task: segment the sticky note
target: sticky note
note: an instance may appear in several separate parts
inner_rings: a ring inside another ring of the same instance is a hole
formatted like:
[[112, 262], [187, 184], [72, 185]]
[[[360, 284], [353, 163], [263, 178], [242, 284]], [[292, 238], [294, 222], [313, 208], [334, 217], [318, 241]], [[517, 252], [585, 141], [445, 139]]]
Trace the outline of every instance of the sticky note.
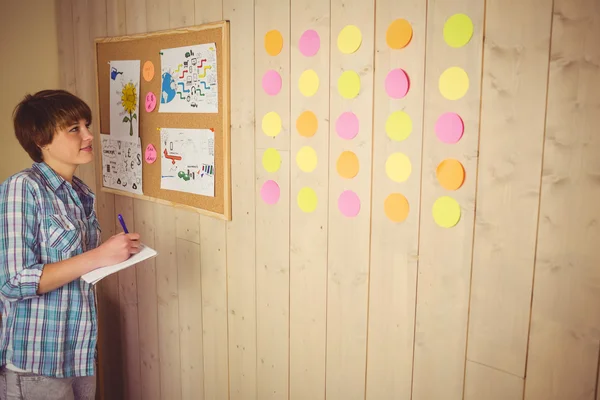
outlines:
[[350, 151], [344, 151], [339, 156], [336, 164], [336, 168], [338, 173], [342, 178], [351, 179], [355, 177], [358, 173], [359, 169], [359, 161], [357, 156], [354, 152]]
[[314, 30], [306, 30], [301, 36], [299, 40], [298, 46], [299, 50], [304, 56], [309, 57], [316, 55], [320, 48], [320, 38], [318, 33]]
[[308, 146], [304, 146], [296, 153], [296, 160], [297, 164], [301, 171], [308, 173], [314, 171], [317, 165], [317, 155], [315, 151], [312, 147]]
[[271, 180], [267, 180], [262, 186], [260, 191], [261, 197], [266, 204], [272, 205], [277, 203], [280, 197], [280, 187], [275, 181]]
[[299, 134], [304, 137], [311, 137], [315, 135], [317, 131], [318, 127], [318, 121], [316, 115], [311, 111], [307, 110], [307, 111], [302, 112], [296, 121], [296, 128]]
[[319, 78], [317, 74], [314, 70], [310, 69], [304, 71], [301, 75], [298, 82], [298, 87], [301, 93], [306, 97], [310, 97], [314, 95], [317, 91], [319, 87]]
[[389, 179], [393, 180], [392, 181], [400, 183], [405, 181], [409, 178], [412, 169], [410, 160], [404, 153], [397, 152], [390, 155], [387, 159], [385, 166], [386, 173]]
[[436, 176], [440, 185], [444, 188], [448, 190], [457, 190], [463, 185], [465, 177], [465, 171], [463, 166], [458, 160], [452, 159], [446, 159], [439, 163], [436, 169]]
[[412, 26], [407, 20], [403, 19], [396, 19], [389, 25], [386, 34], [386, 42], [388, 46], [392, 49], [401, 49], [407, 46], [410, 42], [412, 38], [413, 34]]
[[338, 47], [339, 51], [345, 54], [351, 54], [357, 51], [360, 46], [362, 42], [362, 36], [361, 32], [359, 28], [353, 25], [347, 25], [342, 29], [338, 35], [337, 42]]
[[264, 41], [264, 46], [266, 51], [268, 55], [274, 56], [278, 55], [281, 51], [283, 46], [283, 38], [281, 34], [278, 30], [270, 30], [265, 34]]
[[281, 155], [276, 149], [272, 148], [267, 148], [263, 154], [262, 161], [263, 166], [266, 171], [271, 173], [275, 172], [280, 169], [281, 163]]
[[439, 89], [441, 94], [448, 100], [457, 100], [463, 97], [469, 89], [469, 79], [467, 74], [461, 67], [450, 67], [442, 73], [439, 79]]
[[318, 203], [318, 199], [315, 191], [311, 188], [307, 187], [303, 187], [299, 192], [297, 198], [297, 202], [299, 207], [303, 212], [308, 213], [313, 212], [316, 208]]
[[384, 211], [386, 216], [393, 222], [403, 222], [408, 216], [410, 207], [408, 201], [405, 196], [399, 193], [392, 193], [388, 195], [384, 201]]
[[273, 70], [269, 70], [263, 75], [262, 84], [263, 90], [269, 95], [273, 96], [279, 93], [281, 89], [282, 85], [282, 79], [280, 75], [277, 71]]
[[389, 115], [386, 121], [385, 129], [388, 137], [392, 140], [400, 142], [408, 138], [412, 132], [413, 126], [412, 121], [410, 117], [406, 112], [402, 111], [395, 111]]
[[360, 200], [357, 194], [350, 190], [345, 190], [338, 198], [338, 209], [344, 216], [349, 217], [353, 217], [357, 216], [360, 210]]
[[455, 226], [458, 222], [460, 220], [461, 212], [460, 206], [456, 200], [448, 196], [442, 196], [435, 201], [432, 208], [432, 212], [434, 220], [440, 227], [449, 228]]
[[464, 132], [464, 123], [462, 119], [458, 114], [452, 112], [448, 112], [439, 116], [435, 125], [435, 131], [438, 138], [442, 143], [452, 144], [457, 143], [461, 139]]
[[336, 123], [336, 131], [339, 137], [346, 140], [351, 140], [358, 134], [359, 130], [359, 121], [357, 116], [352, 112], [344, 112], [337, 118]]
[[280, 133], [282, 126], [281, 117], [275, 112], [269, 112], [263, 117], [262, 122], [262, 129], [264, 133], [268, 136], [275, 137]]
[[154, 64], [150, 61], [149, 60], [144, 63], [142, 70], [142, 74], [145, 81], [150, 81], [153, 79], [155, 72]]
[[444, 39], [447, 44], [454, 48], [464, 47], [469, 42], [472, 37], [474, 28], [471, 20], [466, 14], [454, 14], [445, 22], [443, 32]]
[[385, 82], [385, 89], [388, 96], [394, 99], [399, 99], [405, 97], [409, 90], [410, 83], [409, 82], [409, 78], [405, 71], [399, 68], [390, 71], [386, 77]]
[[153, 144], [149, 143], [146, 147], [144, 155], [145, 161], [149, 164], [151, 164], [155, 162], [157, 158], [157, 153], [156, 149]]
[[356, 97], [360, 91], [360, 86], [361, 84], [359, 75], [354, 71], [344, 71], [338, 79], [338, 91], [340, 95], [344, 98], [348, 99], [352, 99]]
[[155, 109], [157, 102], [156, 95], [152, 92], [148, 92], [145, 97], [145, 108], [146, 112], [151, 112]]

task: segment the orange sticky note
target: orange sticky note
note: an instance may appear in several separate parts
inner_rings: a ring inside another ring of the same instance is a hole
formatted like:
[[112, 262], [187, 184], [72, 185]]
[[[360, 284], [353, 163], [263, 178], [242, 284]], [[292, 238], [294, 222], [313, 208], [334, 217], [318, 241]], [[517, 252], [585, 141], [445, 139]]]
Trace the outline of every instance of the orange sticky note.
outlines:
[[412, 38], [413, 34], [412, 26], [407, 20], [403, 19], [397, 19], [390, 24], [387, 30], [386, 35], [386, 41], [389, 47], [393, 49], [401, 49], [407, 46], [410, 42]]
[[271, 30], [265, 35], [264, 39], [264, 43], [265, 49], [268, 54], [272, 56], [276, 56], [281, 52], [283, 45], [283, 38], [281, 34], [278, 30]]
[[155, 73], [155, 69], [153, 63], [149, 60], [144, 63], [142, 72], [143, 74], [143, 78], [147, 81], [151, 81], [153, 78]]
[[310, 137], [314, 136], [318, 128], [318, 121], [316, 115], [311, 111], [304, 111], [299, 116], [296, 121], [296, 129], [300, 135], [306, 137]]
[[409, 211], [409, 205], [408, 201], [405, 196], [399, 193], [392, 193], [385, 199], [384, 204], [384, 210], [386, 215], [391, 221], [396, 222], [403, 222], [407, 218]]
[[354, 178], [358, 174], [359, 168], [359, 163], [358, 158], [354, 152], [348, 151], [344, 151], [339, 157], [337, 161], [337, 170], [339, 175], [344, 178], [349, 179]]
[[463, 185], [465, 177], [465, 171], [462, 164], [458, 160], [452, 159], [446, 159], [439, 164], [436, 169], [436, 175], [439, 182], [442, 187], [448, 190], [457, 190]]

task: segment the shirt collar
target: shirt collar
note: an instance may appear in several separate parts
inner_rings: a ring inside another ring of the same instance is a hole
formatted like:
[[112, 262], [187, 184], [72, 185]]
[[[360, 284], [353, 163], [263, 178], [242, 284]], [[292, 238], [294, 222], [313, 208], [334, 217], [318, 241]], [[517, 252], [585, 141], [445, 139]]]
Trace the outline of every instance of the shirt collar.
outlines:
[[[39, 163], [34, 163], [32, 168], [36, 169], [41, 176], [50, 187], [53, 191], [57, 191], [62, 185], [67, 183], [65, 179], [58, 174], [48, 165], [44, 161]], [[83, 193], [93, 198], [95, 197], [87, 185], [80, 179], [76, 176], [73, 176], [73, 184], [77, 186]]]

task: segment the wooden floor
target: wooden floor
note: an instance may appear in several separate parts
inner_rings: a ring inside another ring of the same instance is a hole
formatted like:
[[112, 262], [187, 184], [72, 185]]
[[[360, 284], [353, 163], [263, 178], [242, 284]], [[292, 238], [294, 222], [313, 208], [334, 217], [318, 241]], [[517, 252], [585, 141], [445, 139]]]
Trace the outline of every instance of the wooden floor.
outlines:
[[[104, 238], [115, 233], [116, 213], [122, 213], [161, 256], [108, 278], [99, 285], [102, 393], [105, 399], [150, 400], [154, 399], [441, 400], [598, 400], [600, 337], [600, 130], [600, 3], [596, 0], [162, 0], [57, 0], [62, 83], [96, 107], [93, 38], [162, 30], [227, 19], [231, 22], [231, 117], [233, 221], [228, 223], [152, 203], [101, 193], [91, 165], [78, 172], [96, 191]], [[473, 38], [464, 48], [452, 48], [443, 41], [444, 22], [455, 13], [466, 13], [474, 23]], [[454, 102], [441, 97], [437, 82], [444, 69], [461, 66], [469, 75], [469, 89], [464, 97]], [[440, 186], [435, 173], [438, 164], [449, 157], [461, 161], [467, 174], [463, 187], [451, 193]], [[437, 119], [444, 112], [458, 112], [465, 124], [464, 136], [456, 145], [439, 142], [434, 131]], [[432, 207], [439, 196], [452, 196], [461, 206], [461, 219], [453, 229], [440, 228], [432, 219]], [[391, 50], [386, 43], [387, 26], [399, 17], [409, 21], [414, 34], [404, 50]], [[388, 115], [400, 109], [411, 117], [413, 129], [406, 141], [393, 141], [385, 134]], [[402, 67], [411, 78], [408, 96], [391, 100], [383, 88], [388, 71]], [[407, 198], [410, 209], [405, 222], [391, 222], [384, 213], [385, 198], [396, 191]], [[393, 153], [403, 153], [411, 163], [410, 174], [404, 182], [392, 182], [386, 175], [386, 159]], [[347, 25], [357, 25], [363, 36], [358, 52], [345, 55], [338, 50], [338, 33]], [[360, 95], [351, 100], [339, 96], [337, 82], [343, 71], [357, 71], [361, 81]], [[352, 141], [339, 138], [335, 123], [343, 112], [354, 112], [361, 130]], [[321, 47], [315, 57], [304, 57], [298, 50], [298, 39], [307, 28], [318, 31]], [[360, 199], [359, 215], [350, 219], [338, 212], [338, 197], [348, 189]], [[338, 175], [338, 158], [345, 150], [355, 153], [359, 162], [358, 174], [350, 179]], [[275, 69], [282, 75], [283, 89], [277, 96], [266, 96], [260, 82], [267, 69]], [[298, 89], [298, 79], [307, 68], [316, 71], [320, 85], [314, 97], [306, 98]], [[298, 134], [295, 121], [304, 110], [316, 113], [318, 132], [310, 138]], [[273, 110], [282, 117], [282, 132], [273, 139], [261, 132], [262, 117]], [[274, 179], [282, 190], [278, 204], [268, 206], [259, 195], [263, 182]], [[297, 204], [297, 195], [305, 186], [315, 191], [318, 200], [315, 212], [305, 213]], [[283, 50], [273, 57], [264, 50], [264, 36], [270, 29], [282, 32]], [[317, 155], [316, 169], [306, 173], [297, 166], [296, 155], [306, 145]], [[261, 161], [266, 148], [275, 148], [283, 159], [279, 171], [266, 172]]]

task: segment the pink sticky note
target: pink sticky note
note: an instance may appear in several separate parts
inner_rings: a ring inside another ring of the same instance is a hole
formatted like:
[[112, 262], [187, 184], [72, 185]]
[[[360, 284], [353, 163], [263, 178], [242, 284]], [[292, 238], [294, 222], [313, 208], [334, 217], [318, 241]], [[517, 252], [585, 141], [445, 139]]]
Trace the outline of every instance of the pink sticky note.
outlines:
[[339, 137], [343, 139], [349, 140], [354, 138], [358, 134], [359, 130], [359, 121], [357, 117], [354, 113], [350, 112], [345, 112], [340, 115], [336, 121], [336, 131]]
[[452, 144], [457, 143], [461, 138], [464, 132], [464, 125], [463, 121], [459, 115], [455, 113], [449, 112], [441, 115], [438, 119], [435, 125], [436, 134], [439, 140], [445, 143]]
[[318, 34], [315, 30], [306, 30], [302, 35], [299, 40], [299, 49], [302, 54], [307, 57], [314, 56], [318, 51], [320, 47], [320, 38]]
[[404, 70], [398, 68], [390, 71], [387, 76], [385, 82], [385, 88], [388, 95], [389, 96], [395, 99], [403, 98], [407, 94], [410, 85], [408, 76]]
[[157, 157], [157, 153], [155, 148], [152, 144], [148, 144], [145, 150], [145, 161], [150, 164], [154, 163], [156, 161]]
[[263, 185], [261, 189], [261, 196], [264, 202], [268, 204], [272, 205], [278, 202], [280, 195], [280, 190], [279, 186], [276, 182], [272, 180], [267, 180]]
[[269, 70], [263, 75], [262, 84], [263, 88], [266, 93], [270, 95], [274, 95], [278, 94], [281, 89], [282, 84], [282, 80], [280, 75], [277, 71], [273, 70]]
[[147, 112], [151, 112], [155, 109], [156, 103], [156, 97], [153, 92], [149, 92], [146, 94], [145, 101], [145, 108]]
[[347, 217], [354, 217], [359, 214], [360, 208], [360, 200], [354, 191], [346, 190], [339, 196], [338, 201], [338, 208], [343, 215]]

